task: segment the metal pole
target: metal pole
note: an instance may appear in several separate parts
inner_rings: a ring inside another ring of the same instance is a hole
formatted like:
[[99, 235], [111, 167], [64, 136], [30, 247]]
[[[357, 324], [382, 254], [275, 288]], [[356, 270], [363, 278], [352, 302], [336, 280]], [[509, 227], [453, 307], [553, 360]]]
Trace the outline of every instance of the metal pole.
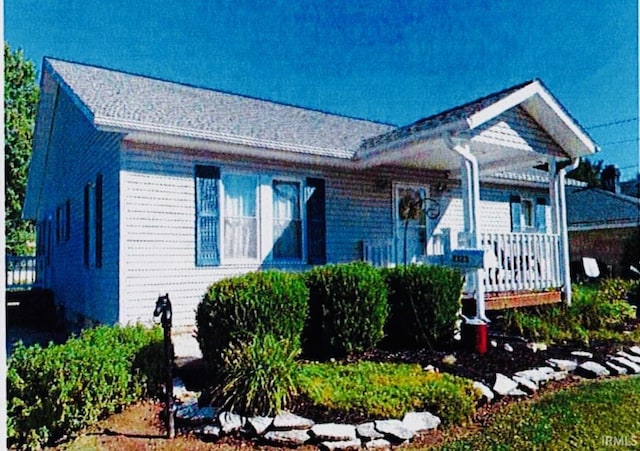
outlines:
[[164, 332], [165, 375], [165, 390], [166, 398], [164, 411], [166, 428], [168, 438], [175, 438], [175, 432], [174, 414], [173, 403], [173, 381], [172, 376], [173, 354], [171, 338], [172, 316], [172, 309], [168, 294], [163, 295], [165, 296], [160, 296], [157, 301], [154, 316], [161, 316], [161, 322]]

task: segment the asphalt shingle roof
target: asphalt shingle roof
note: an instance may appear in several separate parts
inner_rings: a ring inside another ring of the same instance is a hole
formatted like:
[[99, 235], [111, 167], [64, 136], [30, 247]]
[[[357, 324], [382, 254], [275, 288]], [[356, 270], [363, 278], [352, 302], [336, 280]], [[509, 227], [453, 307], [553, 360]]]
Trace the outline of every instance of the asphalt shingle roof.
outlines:
[[351, 158], [363, 139], [385, 133], [396, 127], [386, 124], [342, 116], [213, 90], [175, 83], [93, 66], [46, 58], [45, 66], [86, 108], [96, 126], [111, 126], [133, 131], [150, 131], [206, 139], [222, 139], [226, 141], [342, 158]]
[[640, 199], [633, 197], [615, 193], [599, 188], [587, 187], [579, 188], [575, 187], [566, 189], [567, 206], [567, 218], [569, 226], [592, 226], [613, 223], [624, 223], [640, 225]]

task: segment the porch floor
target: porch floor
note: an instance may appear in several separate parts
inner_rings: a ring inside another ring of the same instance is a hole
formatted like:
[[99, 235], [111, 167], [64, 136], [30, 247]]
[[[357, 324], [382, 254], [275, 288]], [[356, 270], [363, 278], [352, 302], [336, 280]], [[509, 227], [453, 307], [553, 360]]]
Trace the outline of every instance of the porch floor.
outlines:
[[485, 300], [485, 310], [498, 310], [534, 306], [559, 303], [562, 302], [562, 293], [559, 289], [554, 291], [519, 293], [487, 293]]

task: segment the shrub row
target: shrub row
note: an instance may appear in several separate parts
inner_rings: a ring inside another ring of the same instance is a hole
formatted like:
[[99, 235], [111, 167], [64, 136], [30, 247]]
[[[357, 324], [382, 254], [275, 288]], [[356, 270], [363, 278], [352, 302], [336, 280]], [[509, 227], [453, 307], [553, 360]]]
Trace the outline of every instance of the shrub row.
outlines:
[[162, 332], [159, 328], [147, 329], [142, 326], [130, 327], [111, 327], [103, 326], [85, 331], [78, 337], [69, 339], [65, 344], [43, 347], [36, 345], [28, 347], [18, 343], [8, 361], [7, 382], [7, 412], [8, 416], [7, 433], [9, 445], [21, 448], [37, 448], [45, 444], [50, 444], [70, 432], [78, 430], [130, 403], [150, 394], [155, 394], [162, 379], [163, 347]]
[[441, 267], [417, 266], [380, 270], [361, 262], [317, 267], [301, 275], [273, 271], [257, 272], [222, 280], [210, 286], [196, 312], [197, 334], [203, 357], [213, 383], [219, 383], [222, 389], [214, 393], [223, 406], [239, 408], [245, 412], [265, 414], [284, 407], [292, 389], [290, 381], [295, 356], [304, 350], [306, 357], [329, 358], [368, 350], [376, 346], [386, 333], [391, 346], [423, 347], [453, 335], [453, 328], [460, 305], [462, 277], [456, 270]]
[[229, 345], [250, 341], [256, 335], [271, 334], [279, 340], [288, 340], [295, 350], [303, 343], [306, 355], [325, 358], [369, 350], [377, 345], [383, 337], [387, 336], [386, 344], [398, 348], [422, 348], [451, 337], [460, 307], [462, 276], [457, 270], [436, 266], [408, 266], [379, 270], [365, 263], [356, 263], [319, 266], [303, 274], [296, 274], [273, 271], [256, 272], [222, 280], [211, 285], [195, 313], [199, 342], [206, 364], [214, 371], [222, 365], [224, 351]]

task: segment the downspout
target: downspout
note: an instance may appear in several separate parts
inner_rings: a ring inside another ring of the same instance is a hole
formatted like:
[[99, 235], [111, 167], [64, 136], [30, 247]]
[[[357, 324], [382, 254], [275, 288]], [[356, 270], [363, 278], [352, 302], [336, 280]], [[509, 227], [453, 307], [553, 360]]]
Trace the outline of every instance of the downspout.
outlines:
[[[470, 151], [470, 146], [468, 141], [462, 145], [454, 143], [452, 136], [447, 134], [443, 138], [447, 146], [459, 155], [460, 155], [464, 162], [463, 187], [463, 201], [465, 205], [465, 230], [468, 240], [466, 245], [471, 248], [478, 248], [479, 237], [478, 224], [478, 210], [480, 202], [479, 168], [477, 159]], [[486, 316], [484, 285], [482, 275], [483, 268], [477, 270], [468, 272], [471, 284], [475, 291], [476, 307], [476, 318], [489, 322]]]
[[572, 302], [572, 293], [570, 267], [569, 245], [568, 228], [565, 188], [565, 177], [568, 172], [575, 170], [578, 166], [580, 161], [580, 157], [576, 157], [568, 166], [564, 167], [558, 171], [558, 180], [559, 202], [560, 206], [559, 211], [560, 242], [562, 259], [562, 272], [564, 289], [565, 301], [566, 305], [570, 306]]

